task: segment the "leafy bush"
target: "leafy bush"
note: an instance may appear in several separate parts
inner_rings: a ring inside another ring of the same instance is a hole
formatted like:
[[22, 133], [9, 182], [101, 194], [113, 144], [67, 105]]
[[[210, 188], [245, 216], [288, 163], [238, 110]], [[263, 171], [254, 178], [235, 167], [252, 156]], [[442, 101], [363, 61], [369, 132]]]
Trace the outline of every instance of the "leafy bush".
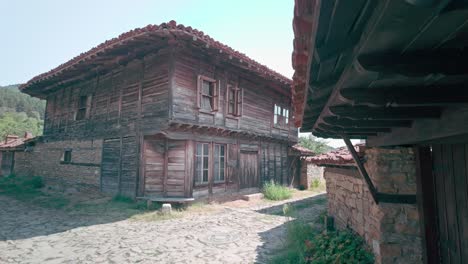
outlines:
[[305, 240], [306, 250], [306, 260], [311, 263], [348, 263], [371, 264], [375, 262], [372, 254], [366, 250], [363, 239], [349, 230], [343, 230], [345, 231], [323, 232], [315, 236], [310, 240]]
[[321, 180], [315, 179], [314, 179], [311, 184], [311, 188], [314, 189], [318, 188], [319, 187], [321, 182], [319, 181]]
[[287, 187], [283, 186], [272, 181], [264, 184], [262, 192], [263, 192], [265, 198], [267, 199], [276, 201], [283, 200], [291, 198], [292, 194], [292, 190]]
[[297, 221], [293, 221], [288, 224], [287, 231], [286, 247], [282, 253], [272, 259], [271, 263], [286, 264], [307, 264], [305, 263], [324, 264], [332, 263], [369, 264], [374, 263], [374, 257], [366, 248], [364, 241], [350, 230], [327, 232], [313, 229], [310, 225]]

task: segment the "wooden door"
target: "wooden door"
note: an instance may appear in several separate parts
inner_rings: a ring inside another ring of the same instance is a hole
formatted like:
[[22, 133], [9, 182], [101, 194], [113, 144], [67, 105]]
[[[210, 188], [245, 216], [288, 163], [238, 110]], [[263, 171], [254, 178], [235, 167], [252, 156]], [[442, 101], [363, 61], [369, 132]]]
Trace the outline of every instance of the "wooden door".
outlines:
[[468, 165], [468, 144], [446, 144], [442, 145], [433, 145], [432, 149], [433, 159], [433, 169], [435, 180], [434, 192], [436, 203], [436, 210], [439, 234], [439, 246], [441, 259], [441, 263], [468, 263]]
[[245, 188], [260, 187], [259, 183], [258, 162], [258, 152], [242, 152], [241, 150], [240, 157], [240, 168], [239, 172], [240, 184], [240, 189]]
[[2, 176], [6, 176], [10, 175], [13, 171], [14, 157], [14, 152], [2, 152], [0, 156], [0, 175]]
[[115, 139], [108, 139], [104, 140], [103, 145], [102, 157], [101, 166], [101, 191], [105, 193], [112, 194], [116, 194], [119, 192], [120, 172], [120, 161], [121, 141], [119, 137]]

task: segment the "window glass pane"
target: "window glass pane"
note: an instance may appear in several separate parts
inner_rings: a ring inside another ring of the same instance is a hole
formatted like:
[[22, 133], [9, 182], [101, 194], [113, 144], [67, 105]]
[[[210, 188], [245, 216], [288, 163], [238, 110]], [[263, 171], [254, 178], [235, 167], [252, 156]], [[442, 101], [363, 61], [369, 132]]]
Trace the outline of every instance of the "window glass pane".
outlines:
[[224, 181], [225, 180], [224, 175], [224, 169], [223, 167], [220, 171], [219, 181], [220, 179], [220, 181]]
[[234, 103], [230, 102], [228, 105], [228, 113], [232, 114], [233, 112], [234, 114]]
[[224, 156], [225, 146], [223, 145], [219, 147], [221, 148], [220, 152], [220, 156]]
[[196, 151], [196, 155], [202, 155], [202, 148], [203, 144], [198, 143], [197, 146]]
[[202, 181], [202, 158], [200, 157], [196, 157], [196, 182], [199, 183]]
[[277, 124], [278, 118], [278, 117], [275, 113], [274, 118], [274, 124]]
[[229, 90], [229, 101], [233, 102], [234, 100], [235, 91], [233, 90]]
[[208, 155], [209, 154], [208, 149], [208, 144], [203, 144], [203, 151], [204, 155]]
[[212, 110], [212, 98], [207, 96], [202, 96], [202, 100], [201, 105], [202, 108], [208, 110]]
[[208, 158], [209, 157], [205, 156], [203, 158], [203, 169], [208, 169]]
[[208, 182], [208, 170], [203, 170], [203, 182]]
[[202, 90], [202, 94], [209, 95], [213, 95], [213, 87], [212, 83], [209, 82], [205, 80], [203, 80]]

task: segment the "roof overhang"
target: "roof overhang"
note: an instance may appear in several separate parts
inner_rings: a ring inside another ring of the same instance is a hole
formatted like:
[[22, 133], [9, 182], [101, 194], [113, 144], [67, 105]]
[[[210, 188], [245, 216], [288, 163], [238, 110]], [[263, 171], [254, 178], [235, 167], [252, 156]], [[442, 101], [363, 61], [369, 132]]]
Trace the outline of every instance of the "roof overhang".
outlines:
[[466, 1], [402, 0], [375, 1], [371, 0], [341, 1], [296, 0], [294, 24], [295, 37], [293, 59], [294, 74], [293, 97], [297, 125], [304, 132], [311, 132], [316, 136], [327, 138], [339, 138], [343, 135], [353, 138], [367, 138], [370, 145], [395, 145], [421, 143], [446, 138], [466, 137], [468, 133], [468, 112], [468, 12]]
[[213, 39], [201, 31], [171, 21], [160, 25], [149, 25], [143, 28], [139, 28], [122, 34], [118, 37], [107, 41], [92, 49], [45, 73], [38, 75], [26, 83], [20, 86], [21, 91], [36, 97], [43, 98], [50, 92], [94, 77], [98, 74], [102, 75], [121, 65], [125, 65], [133, 60], [141, 58], [150, 53], [159, 52], [166, 48], [181, 48], [190, 47], [207, 54], [214, 56], [247, 72], [251, 72], [260, 77], [268, 80], [280, 87], [288, 87], [285, 93], [289, 94], [289, 88], [291, 84], [291, 80], [284, 76], [255, 61], [243, 54]]

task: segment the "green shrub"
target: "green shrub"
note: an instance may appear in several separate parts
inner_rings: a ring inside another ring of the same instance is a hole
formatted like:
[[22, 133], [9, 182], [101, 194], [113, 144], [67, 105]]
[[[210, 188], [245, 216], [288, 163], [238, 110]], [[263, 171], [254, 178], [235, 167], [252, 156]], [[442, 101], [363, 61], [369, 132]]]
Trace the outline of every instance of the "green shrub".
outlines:
[[266, 199], [277, 201], [279, 200], [283, 200], [291, 198], [292, 194], [292, 190], [287, 187], [277, 184], [272, 181], [273, 182], [268, 182], [264, 184], [262, 191]]
[[321, 184], [320, 180], [316, 179], [314, 179], [311, 184], [311, 188], [313, 189], [317, 189], [320, 185]]
[[313, 228], [309, 225], [298, 221], [288, 222], [287, 233], [286, 246], [282, 253], [272, 259], [271, 263], [285, 264], [290, 263], [312, 263], [323, 264], [332, 263], [369, 264], [374, 263], [374, 257], [367, 249], [362, 238], [361, 238], [349, 230], [329, 232], [322, 232]]
[[363, 239], [348, 229], [343, 231], [323, 232], [315, 236], [310, 240], [305, 240], [306, 250], [306, 259], [311, 263], [349, 263], [370, 264], [374, 263], [374, 257], [368, 250], [367, 252]]

